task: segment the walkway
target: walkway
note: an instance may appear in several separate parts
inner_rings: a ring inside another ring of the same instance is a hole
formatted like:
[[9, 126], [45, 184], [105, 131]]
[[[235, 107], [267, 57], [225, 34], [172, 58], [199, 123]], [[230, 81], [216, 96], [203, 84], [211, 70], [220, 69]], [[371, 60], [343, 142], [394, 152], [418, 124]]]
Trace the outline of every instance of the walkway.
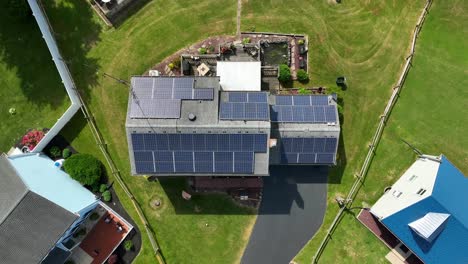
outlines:
[[236, 34], [238, 39], [241, 39], [241, 14], [242, 4], [242, 0], [238, 0], [237, 3], [237, 23]]
[[291, 261], [316, 232], [322, 223], [326, 207], [328, 167], [321, 167], [277, 166], [270, 169], [271, 176], [265, 177], [263, 198], [258, 217], [248, 244], [240, 263], [247, 264], [286, 264]]

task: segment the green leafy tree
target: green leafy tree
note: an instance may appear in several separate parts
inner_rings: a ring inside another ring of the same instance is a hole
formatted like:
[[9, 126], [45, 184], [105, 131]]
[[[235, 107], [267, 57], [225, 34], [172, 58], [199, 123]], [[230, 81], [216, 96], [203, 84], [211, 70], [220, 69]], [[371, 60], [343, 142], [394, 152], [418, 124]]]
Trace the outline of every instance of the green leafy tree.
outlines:
[[291, 79], [291, 72], [289, 67], [285, 64], [281, 64], [280, 66], [279, 64], [279, 78], [278, 76], [279, 81], [284, 83], [290, 81]]
[[297, 72], [297, 80], [302, 83], [305, 83], [309, 81], [309, 77], [306, 71], [302, 69], [299, 69]]
[[71, 177], [84, 185], [92, 186], [99, 182], [102, 174], [102, 165], [100, 161], [93, 156], [88, 154], [76, 154], [65, 160], [63, 165], [64, 169]]

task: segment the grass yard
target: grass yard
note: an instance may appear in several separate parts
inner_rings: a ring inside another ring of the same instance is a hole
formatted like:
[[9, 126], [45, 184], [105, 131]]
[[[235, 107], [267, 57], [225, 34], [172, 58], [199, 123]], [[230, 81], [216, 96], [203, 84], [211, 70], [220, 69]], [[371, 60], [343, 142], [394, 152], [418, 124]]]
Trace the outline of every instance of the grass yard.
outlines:
[[[468, 43], [466, 37], [468, 25], [468, 15], [462, 11], [468, 9], [468, 2], [461, 0], [454, 1], [434, 1], [419, 38], [413, 65], [396, 106], [392, 113], [365, 183], [354, 202], [354, 206], [372, 205], [382, 194], [385, 187], [392, 185], [415, 160], [415, 154], [399, 140], [404, 138], [425, 153], [437, 155], [443, 152], [466, 176], [468, 172], [468, 140], [466, 133], [468, 118], [468, 93], [466, 89], [468, 85], [468, 54], [466, 50]], [[354, 218], [359, 209], [345, 215], [321, 259], [320, 263], [355, 263], [364, 261], [368, 263], [387, 263], [385, 256], [389, 250], [369, 231]], [[298, 258], [299, 263], [309, 263], [319, 241], [315, 239]]]
[[[379, 118], [391, 93], [391, 89], [396, 81], [408, 52], [411, 35], [418, 17], [424, 5], [425, 1], [366, 1], [345, 1], [341, 4], [336, 4], [331, 1], [316, 1], [308, 6], [302, 1], [250, 1], [244, 2], [242, 26], [244, 31], [254, 28], [258, 31], [305, 33], [309, 35], [309, 70], [312, 86], [324, 85], [334, 89], [336, 76], [345, 75], [348, 80], [348, 88], [340, 93], [344, 103], [342, 130], [340, 146], [340, 164], [333, 168], [329, 176], [328, 197], [328, 207], [324, 220], [324, 224], [315, 237], [304, 248], [295, 259], [299, 264], [310, 263], [314, 253], [338, 210], [335, 200], [336, 195], [345, 195], [349, 190], [354, 180], [353, 176], [359, 169], [368, 150], [367, 146], [376, 128]], [[340, 244], [342, 248], [353, 249], [348, 246]], [[331, 263], [330, 259], [322, 263]]]
[[[67, 108], [70, 104], [65, 89], [62, 84], [50, 54], [35, 21], [32, 17], [28, 19], [18, 19], [12, 18], [10, 13], [5, 6], [5, 0], [0, 5], [0, 24], [5, 26], [0, 27], [0, 147], [0, 152], [7, 152], [26, 131], [31, 128], [38, 128], [51, 127]], [[16, 115], [9, 114], [10, 108], [16, 108]]]
[[[80, 90], [95, 116], [98, 126], [107, 142], [110, 153], [128, 185], [136, 197], [156, 234], [167, 263], [236, 263], [240, 257], [255, 219], [255, 212], [249, 209], [236, 206], [230, 199], [221, 195], [194, 195], [192, 201], [186, 201], [181, 198], [181, 192], [185, 187], [184, 182], [178, 179], [151, 183], [142, 178], [132, 178], [129, 174], [128, 152], [124, 128], [129, 88], [101, 75], [105, 73], [128, 80], [131, 75], [141, 74], [153, 65], [183, 47], [212, 35], [235, 34], [236, 3], [232, 1], [205, 0], [201, 1], [151, 1], [134, 15], [128, 18], [116, 29], [109, 29], [101, 23], [86, 1], [57, 0], [59, 1], [44, 1], [47, 13], [56, 33], [63, 55], [69, 63], [70, 69]], [[77, 116], [65, 129], [63, 133], [79, 151], [91, 153], [101, 157], [89, 128], [81, 117]], [[155, 261], [150, 245], [145, 233], [143, 233], [143, 248], [135, 263], [154, 263]], [[136, 213], [131, 204], [117, 184], [113, 184], [121, 201], [138, 224], [140, 223]], [[163, 202], [160, 208], [153, 209], [150, 202], [155, 199], [159, 199]]]

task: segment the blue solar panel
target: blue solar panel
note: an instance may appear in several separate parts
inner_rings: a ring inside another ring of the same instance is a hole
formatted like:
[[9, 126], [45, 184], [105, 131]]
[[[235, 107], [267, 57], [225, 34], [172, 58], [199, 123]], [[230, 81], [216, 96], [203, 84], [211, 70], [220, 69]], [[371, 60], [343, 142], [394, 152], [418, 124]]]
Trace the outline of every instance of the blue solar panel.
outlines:
[[304, 120], [303, 107], [292, 107], [292, 118], [294, 122], [303, 122]]
[[316, 96], [311, 96], [311, 101], [313, 106], [323, 106], [328, 105], [328, 95], [314, 95]]
[[131, 134], [133, 150], [135, 151], [140, 150], [145, 150], [145, 147], [143, 134]]
[[253, 120], [257, 119], [257, 104], [255, 103], [245, 103], [245, 119], [248, 120]]
[[215, 152], [214, 154], [214, 158], [215, 162], [232, 162], [233, 160], [233, 152]]
[[220, 119], [231, 119], [232, 117], [232, 105], [233, 104], [229, 103], [222, 102], [220, 106]]
[[325, 106], [324, 108], [325, 112], [325, 116], [326, 122], [329, 122], [336, 123], [337, 119], [336, 116], [336, 106]]
[[253, 151], [254, 149], [255, 135], [251, 134], [244, 134], [242, 138], [242, 151]]
[[156, 172], [159, 173], [174, 173], [174, 163], [172, 162], [159, 162], [154, 164], [155, 168], [156, 166]]
[[241, 162], [237, 163], [234, 163], [234, 173], [250, 174], [253, 173], [253, 162]]
[[145, 143], [145, 150], [149, 150], [153, 151], [154, 150], [158, 150], [157, 145], [156, 134], [143, 134], [143, 138]]
[[183, 100], [192, 99], [193, 96], [192, 91], [193, 89], [190, 87], [186, 87], [188, 88], [184, 88], [174, 89], [173, 94], [173, 99], [181, 99]]
[[235, 152], [234, 155], [234, 161], [235, 163], [242, 162], [251, 162], [253, 161], [254, 153], [252, 152]]
[[216, 134], [207, 134], [205, 135], [206, 143], [206, 150], [209, 151], [217, 151], [218, 149], [218, 135]]
[[293, 164], [298, 162], [298, 154], [296, 153], [282, 153], [281, 158], [281, 162], [284, 163], [288, 163]]
[[315, 106], [314, 108], [314, 112], [315, 122], [320, 123], [326, 122], [325, 121], [325, 117], [324, 108], [321, 106]]
[[314, 147], [314, 152], [316, 153], [320, 153], [324, 152], [325, 146], [325, 138], [315, 138]]
[[323, 164], [327, 164], [334, 163], [334, 154], [322, 153], [318, 153], [317, 156], [316, 163]]
[[194, 154], [194, 158], [195, 162], [212, 162], [213, 160], [213, 152], [197, 152]]
[[282, 106], [281, 111], [281, 120], [284, 122], [291, 122], [293, 121], [292, 110], [293, 107], [291, 106]]
[[210, 162], [196, 162], [195, 165], [195, 172], [198, 173], [213, 173], [214, 171], [213, 165], [213, 161], [208, 161]]
[[308, 153], [314, 152], [314, 138], [304, 138], [303, 141], [303, 152]]
[[249, 92], [248, 95], [248, 102], [252, 102], [265, 103], [267, 102], [267, 93], [265, 92]]
[[293, 152], [293, 138], [283, 138], [282, 140], [281, 138], [282, 147], [282, 151], [287, 153], [292, 152]]
[[193, 150], [196, 151], [202, 151], [206, 150], [206, 146], [207, 144], [205, 141], [205, 135], [203, 134], [194, 134], [192, 135], [193, 141]]
[[291, 105], [293, 104], [292, 100], [292, 96], [276, 96], [276, 105]]
[[245, 104], [243, 103], [233, 103], [232, 106], [232, 119], [244, 119], [245, 115]]
[[190, 77], [183, 77], [181, 78], [174, 78], [173, 81], [174, 82], [173, 84], [174, 90], [183, 89], [188, 89], [188, 88], [192, 89], [193, 87], [194, 78]]
[[308, 106], [312, 104], [311, 103], [310, 96], [293, 96], [293, 101], [294, 105], [304, 105]]
[[196, 88], [198, 89], [194, 89], [193, 98], [193, 99], [200, 100], [213, 100], [214, 97], [213, 94], [214, 93], [213, 88]]
[[280, 112], [281, 108], [280, 106], [273, 105], [272, 107], [271, 105], [270, 113], [270, 117], [272, 122], [277, 122], [281, 120], [280, 116]]
[[155, 172], [154, 167], [154, 163], [152, 162], [136, 161], [135, 164], [135, 169], [137, 173], [151, 173]]
[[300, 153], [303, 152], [303, 139], [301, 138], [294, 138], [292, 142], [293, 142], [292, 145], [292, 151], [290, 152], [296, 152]]
[[193, 172], [193, 152], [174, 152], [175, 170], [177, 172], [182, 172], [180, 173], [189, 172]]
[[233, 171], [233, 152], [215, 152], [215, 157], [214, 155], [215, 163], [214, 161], [215, 172], [224, 173], [232, 173]]
[[181, 139], [180, 137], [181, 143], [181, 150], [186, 151], [193, 151], [193, 135], [191, 134], [181, 134]]
[[155, 99], [173, 99], [173, 93], [172, 86], [168, 86], [170, 87], [159, 87], [154, 89], [152, 98]]
[[228, 95], [229, 102], [247, 102], [247, 93], [241, 92], [229, 92]]
[[267, 151], [268, 141], [267, 134], [257, 134], [255, 135], [254, 150], [255, 152], [259, 152], [266, 153]]
[[169, 146], [169, 150], [171, 150], [176, 151], [181, 149], [181, 139], [180, 141], [181, 135], [179, 134], [169, 134], [168, 136]]
[[230, 151], [242, 151], [242, 141], [243, 135], [241, 134], [231, 134], [230, 137]]
[[228, 134], [219, 134], [217, 138], [218, 151], [229, 151], [230, 149], [230, 145], [229, 143], [230, 139], [230, 135]]
[[315, 121], [314, 112], [314, 108], [311, 106], [305, 106], [301, 108], [303, 108], [304, 122], [308, 122], [311, 123]]
[[[168, 140], [168, 136], [165, 134], [155, 134], [155, 139], [157, 147], [157, 150], [168, 150], [169, 148]], [[146, 144], [146, 139], [145, 142]]]
[[154, 159], [156, 163], [165, 162], [173, 162], [173, 153], [171, 152], [154, 152]]
[[135, 151], [134, 154], [134, 158], [136, 161], [147, 162], [153, 162], [153, 152], [149, 151]]
[[194, 172], [194, 169], [193, 162], [175, 162], [174, 166], [175, 168], [175, 172], [178, 173], [190, 173]]
[[268, 120], [269, 118], [269, 105], [267, 104], [257, 103], [256, 106], [257, 106], [257, 110], [256, 115], [257, 113], [256, 119], [259, 120]]
[[299, 155], [298, 162], [301, 163], [315, 163], [316, 155], [315, 153], [300, 153]]
[[335, 153], [336, 148], [337, 144], [337, 138], [326, 138], [324, 150], [324, 152], [329, 153]]

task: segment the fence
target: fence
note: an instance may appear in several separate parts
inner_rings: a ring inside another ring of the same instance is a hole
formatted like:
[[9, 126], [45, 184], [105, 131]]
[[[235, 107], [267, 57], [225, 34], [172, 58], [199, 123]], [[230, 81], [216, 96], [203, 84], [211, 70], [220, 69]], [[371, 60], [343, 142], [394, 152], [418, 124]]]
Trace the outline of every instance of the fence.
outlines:
[[356, 179], [351, 188], [345, 200], [345, 204], [341, 207], [330, 226], [325, 236], [315, 254], [312, 263], [317, 263], [330, 239], [337, 227], [345, 211], [349, 209], [359, 189], [363, 184], [373, 157], [374, 157], [376, 148], [379, 143], [389, 115], [397, 99], [408, 74], [415, 51], [416, 41], [426, 17], [429, 9], [432, 3], [432, 0], [427, 0], [424, 8], [419, 18], [414, 31], [409, 56], [404, 60], [406, 61], [399, 79], [396, 86], [393, 89], [392, 95], [388, 101], [384, 111], [380, 118], [379, 124], [370, 144], [368, 152], [360, 171], [356, 176]]
[[[120, 172], [116, 167], [108, 151], [103, 138], [97, 127], [93, 117], [79, 93], [74, 82], [71, 74], [65, 62], [62, 58], [55, 40], [52, 33], [53, 31], [44, 9], [40, 0], [27, 0], [30, 6], [38, 24], [61, 77], [71, 101], [72, 105], [46, 135], [52, 138], [58, 133], [80, 108], [92, 132], [94, 138], [103, 155], [112, 174], [117, 182], [131, 201], [144, 227], [156, 257], [160, 264], [166, 264], [160, 250], [154, 234], [151, 229], [147, 220], [135, 198], [122, 179]], [[47, 145], [48, 141], [43, 139], [39, 144]], [[44, 147], [40, 148], [36, 146], [35, 151], [40, 151]]]

